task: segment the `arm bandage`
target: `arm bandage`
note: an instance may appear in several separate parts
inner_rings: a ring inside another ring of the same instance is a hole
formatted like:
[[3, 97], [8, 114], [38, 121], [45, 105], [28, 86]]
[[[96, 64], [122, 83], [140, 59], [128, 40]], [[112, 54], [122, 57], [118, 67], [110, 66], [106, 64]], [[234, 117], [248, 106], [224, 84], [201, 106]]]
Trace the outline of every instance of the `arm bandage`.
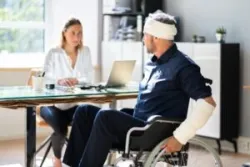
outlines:
[[203, 127], [206, 123], [212, 114], [215, 108], [215, 107], [210, 104], [203, 99], [202, 99], [197, 100], [197, 101], [195, 109], [189, 114], [185, 121], [181, 123], [181, 124], [174, 132], [174, 136], [180, 143], [184, 145], [185, 144], [192, 138], [195, 136], [197, 130]]
[[150, 17], [149, 16], [146, 20], [144, 27], [144, 33], [150, 34], [151, 35], [155, 37], [167, 40], [174, 40], [174, 36], [177, 34], [177, 30], [175, 25], [173, 24], [174, 25], [169, 24], [165, 24], [155, 20]]

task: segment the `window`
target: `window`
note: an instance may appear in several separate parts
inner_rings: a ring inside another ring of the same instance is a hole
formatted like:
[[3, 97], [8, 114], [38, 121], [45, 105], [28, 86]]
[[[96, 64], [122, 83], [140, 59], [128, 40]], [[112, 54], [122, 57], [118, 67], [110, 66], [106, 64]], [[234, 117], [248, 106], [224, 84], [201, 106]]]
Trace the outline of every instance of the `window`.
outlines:
[[45, 0], [0, 0], [0, 42], [1, 40], [0, 49], [0, 66], [4, 64], [11, 58], [13, 63], [13, 58], [21, 57], [25, 55], [30, 55], [34, 56], [45, 52]]

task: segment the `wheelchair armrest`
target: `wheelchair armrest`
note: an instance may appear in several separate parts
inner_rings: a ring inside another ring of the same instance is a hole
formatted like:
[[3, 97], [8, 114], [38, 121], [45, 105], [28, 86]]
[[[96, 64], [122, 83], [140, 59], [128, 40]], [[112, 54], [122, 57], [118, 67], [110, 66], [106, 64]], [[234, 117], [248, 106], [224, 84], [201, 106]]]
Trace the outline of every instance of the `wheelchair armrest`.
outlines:
[[171, 119], [163, 117], [158, 115], [155, 115], [150, 117], [147, 121], [145, 126], [143, 127], [134, 127], [130, 129], [127, 133], [126, 137], [125, 152], [126, 156], [129, 151], [129, 147], [134, 148], [138, 148], [146, 150], [150, 149], [162, 140], [168, 137], [172, 136], [173, 132], [184, 120], [185, 119]]
[[156, 122], [166, 123], [179, 124], [183, 122], [184, 120], [185, 119], [169, 118], [163, 117], [159, 115], [154, 115], [150, 117], [149, 117], [147, 121], [147, 124], [152, 124]]

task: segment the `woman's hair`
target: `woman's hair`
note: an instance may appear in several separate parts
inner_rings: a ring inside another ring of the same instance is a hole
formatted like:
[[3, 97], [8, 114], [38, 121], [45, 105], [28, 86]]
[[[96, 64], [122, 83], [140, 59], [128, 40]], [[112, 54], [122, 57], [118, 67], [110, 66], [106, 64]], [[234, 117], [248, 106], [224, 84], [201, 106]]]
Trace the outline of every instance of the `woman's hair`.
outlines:
[[[61, 48], [64, 48], [66, 40], [65, 35], [64, 37], [64, 32], [70, 27], [74, 25], [80, 25], [82, 26], [81, 22], [77, 19], [75, 18], [71, 18], [73, 19], [68, 20], [64, 26], [63, 30], [61, 34]], [[81, 49], [83, 47], [82, 38], [80, 42], [80, 43], [77, 47], [77, 49]]]

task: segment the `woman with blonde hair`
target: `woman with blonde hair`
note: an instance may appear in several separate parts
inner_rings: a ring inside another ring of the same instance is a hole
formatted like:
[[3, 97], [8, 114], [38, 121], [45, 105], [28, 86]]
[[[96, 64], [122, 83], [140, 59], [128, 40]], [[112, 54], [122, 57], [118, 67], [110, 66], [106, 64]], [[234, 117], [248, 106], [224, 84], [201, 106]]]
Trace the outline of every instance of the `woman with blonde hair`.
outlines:
[[[56, 85], [63, 86], [69, 86], [82, 85], [86, 84], [91, 83], [92, 79], [93, 69], [91, 61], [91, 57], [89, 48], [83, 45], [83, 34], [81, 22], [78, 19], [72, 18], [65, 25], [62, 32], [62, 38], [61, 45], [56, 48], [52, 48], [48, 53], [46, 57], [44, 65], [45, 77], [45, 82], [51, 82]], [[55, 167], [62, 167], [61, 158], [61, 154], [63, 145], [64, 145], [68, 127], [72, 120], [74, 114], [77, 108], [77, 104], [55, 104], [54, 106], [50, 106], [42, 107], [40, 114], [43, 119], [53, 128], [54, 132], [52, 136], [52, 146], [54, 153], [54, 160], [53, 162]]]

